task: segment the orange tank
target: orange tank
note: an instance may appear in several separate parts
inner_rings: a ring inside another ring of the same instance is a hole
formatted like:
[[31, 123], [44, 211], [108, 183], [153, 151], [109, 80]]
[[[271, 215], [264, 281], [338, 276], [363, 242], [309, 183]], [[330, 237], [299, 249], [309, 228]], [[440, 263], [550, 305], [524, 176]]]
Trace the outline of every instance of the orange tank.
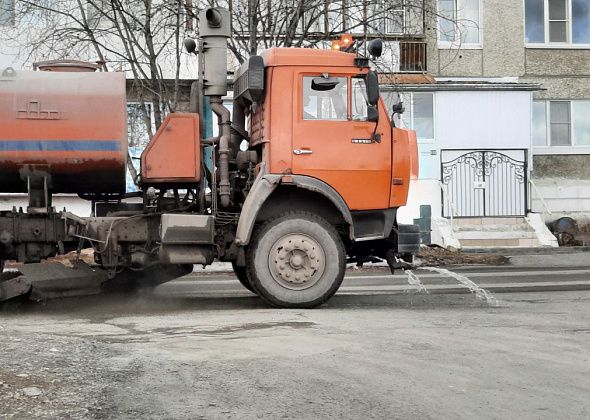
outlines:
[[16, 71], [9, 68], [0, 71], [0, 192], [27, 192], [27, 178], [31, 176], [46, 176], [52, 192], [77, 193], [116, 193], [125, 191], [125, 175], [127, 148], [127, 123], [125, 77], [124, 73], [106, 73], [46, 71]]

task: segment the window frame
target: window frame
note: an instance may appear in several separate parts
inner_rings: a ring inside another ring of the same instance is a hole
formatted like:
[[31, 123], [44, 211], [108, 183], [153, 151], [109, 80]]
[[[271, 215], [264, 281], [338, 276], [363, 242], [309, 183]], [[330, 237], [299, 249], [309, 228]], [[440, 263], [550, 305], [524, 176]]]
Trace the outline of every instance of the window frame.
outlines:
[[308, 77], [312, 78], [317, 77], [321, 77], [323, 73], [301, 73], [299, 81], [300, 87], [298, 91], [299, 100], [297, 101], [299, 109], [297, 113], [299, 120], [304, 123], [311, 122], [344, 122], [351, 121], [351, 102], [352, 98], [351, 85], [351, 74], [333, 73], [329, 73], [329, 77], [340, 78], [346, 78], [346, 115], [344, 119], [329, 119], [313, 118], [306, 119], [304, 114], [305, 110], [303, 93], [304, 95], [304, 79]]
[[[452, 41], [440, 40], [440, 23], [441, 19], [440, 4], [440, 0], [436, 0], [437, 22], [437, 44], [439, 49], [453, 49], [476, 50], [483, 49], [483, 0], [478, 0], [478, 19], [477, 26], [479, 43], [462, 43], [460, 37], [460, 32], [455, 30], [455, 39]], [[458, 20], [457, 13], [457, 0], [453, 0], [455, 4], [454, 9], [454, 13], [455, 25]]]
[[[429, 94], [432, 98], [432, 124], [433, 128], [432, 132], [433, 134], [432, 138], [419, 137], [417, 131], [416, 134], [417, 142], [420, 144], [431, 144], [435, 143], [436, 133], [436, 101], [435, 92], [401, 92], [403, 98], [404, 96], [404, 105], [407, 110], [409, 107], [410, 115], [410, 125], [406, 126], [404, 119], [402, 114], [401, 120], [404, 122], [404, 127], [414, 130], [415, 122], [414, 98], [414, 94]], [[409, 105], [405, 100], [408, 94], [409, 96]]]
[[[350, 76], [348, 80], [349, 88], [349, 93], [350, 91], [348, 102], [349, 102], [348, 109], [348, 115], [350, 121], [359, 122], [368, 122], [368, 110], [369, 104], [367, 98], [366, 86], [366, 82], [367, 76], [365, 75]], [[365, 90], [364, 94], [361, 94], [365, 101], [365, 114], [364, 119], [355, 119], [354, 111], [355, 105], [355, 87], [353, 84], [355, 80], [361, 80]]]
[[[377, 19], [380, 26], [383, 26], [383, 31], [375, 31], [369, 28], [369, 20], [375, 25], [375, 22], [369, 19], [365, 23], [364, 15], [372, 12], [368, 8], [370, 5], [365, 3], [353, 5], [359, 10], [354, 9], [353, 11], [347, 10], [345, 2], [339, 2], [343, 5], [342, 9], [343, 25], [344, 32], [349, 32], [356, 35], [364, 34], [364, 27], [367, 23], [367, 35], [374, 36], [403, 36], [411, 34], [413, 30], [409, 21], [410, 11], [410, 7], [403, 1], [399, 1], [399, 4], [392, 4], [387, 0], [376, 0], [371, 6], [379, 8], [379, 13], [383, 15]], [[395, 17], [401, 16], [402, 26], [401, 31], [392, 30], [395, 26], [396, 21]], [[361, 16], [355, 16], [355, 12], [360, 12]], [[422, 27], [419, 32], [424, 33], [424, 28]]]
[[573, 37], [572, 33], [573, 29], [573, 11], [572, 0], [566, 0], [566, 24], [567, 42], [551, 42], [549, 36], [549, 0], [543, 0], [543, 12], [544, 34], [544, 42], [540, 43], [531, 42], [527, 42], [526, 37], [526, 0], [523, 0], [523, 20], [525, 48], [560, 49], [590, 49], [590, 42], [582, 44], [583, 43], [573, 43]]
[[[547, 102], [547, 106], [546, 111], [548, 142], [550, 147], [569, 147], [574, 145], [574, 133], [572, 121], [572, 102], [567, 100], [552, 100]], [[553, 144], [553, 137], [552, 133], [555, 125], [561, 126], [566, 125], [568, 128], [568, 140], [569, 144]], [[558, 104], [563, 104], [567, 105], [567, 113], [568, 121], [556, 121], [552, 120], [552, 106]]]
[[[590, 154], [590, 145], [576, 144], [576, 127], [574, 123], [575, 102], [586, 102], [590, 104], [590, 99], [540, 99], [531, 101], [531, 145], [535, 154]], [[550, 106], [551, 102], [567, 102], [569, 106], [570, 145], [551, 145], [551, 117]], [[544, 145], [535, 145], [534, 140], [533, 119], [534, 103], [543, 103], [545, 111], [545, 139], [546, 141]]]

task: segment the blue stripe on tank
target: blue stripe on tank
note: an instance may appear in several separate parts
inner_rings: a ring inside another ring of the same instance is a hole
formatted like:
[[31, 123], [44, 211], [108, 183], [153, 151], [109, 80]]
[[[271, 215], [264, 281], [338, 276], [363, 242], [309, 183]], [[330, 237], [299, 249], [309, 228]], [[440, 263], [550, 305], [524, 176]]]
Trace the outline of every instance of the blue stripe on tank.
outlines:
[[0, 152], [5, 151], [29, 151], [33, 152], [38, 151], [117, 151], [121, 150], [121, 145], [120, 141], [114, 140], [0, 140]]

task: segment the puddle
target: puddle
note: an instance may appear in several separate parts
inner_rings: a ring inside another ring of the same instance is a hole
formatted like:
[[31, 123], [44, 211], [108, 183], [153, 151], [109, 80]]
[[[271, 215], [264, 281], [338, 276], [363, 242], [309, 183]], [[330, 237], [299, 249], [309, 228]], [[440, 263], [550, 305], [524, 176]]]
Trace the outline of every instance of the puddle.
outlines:
[[157, 333], [169, 336], [182, 335], [205, 335], [209, 336], [220, 335], [225, 335], [243, 331], [261, 330], [275, 328], [291, 328], [293, 329], [308, 328], [314, 327], [317, 323], [305, 321], [286, 321], [282, 322], [252, 323], [228, 326], [212, 329], [205, 328], [201, 329], [193, 328], [185, 328], [181, 327], [177, 328], [158, 328], [148, 331], [151, 333]]

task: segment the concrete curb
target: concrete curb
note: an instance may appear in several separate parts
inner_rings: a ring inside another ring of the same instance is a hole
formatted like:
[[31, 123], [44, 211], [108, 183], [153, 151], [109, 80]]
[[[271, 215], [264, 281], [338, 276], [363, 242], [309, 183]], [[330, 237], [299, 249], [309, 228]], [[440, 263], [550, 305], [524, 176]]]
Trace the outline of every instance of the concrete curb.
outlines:
[[537, 248], [529, 247], [515, 247], [511, 248], [509, 247], [487, 248], [462, 248], [461, 251], [465, 253], [499, 254], [507, 256], [514, 255], [538, 255], [561, 254], [572, 254], [586, 252], [590, 252], [590, 246], [579, 246], [575, 247], [558, 247], [560, 248], [550, 247]]

